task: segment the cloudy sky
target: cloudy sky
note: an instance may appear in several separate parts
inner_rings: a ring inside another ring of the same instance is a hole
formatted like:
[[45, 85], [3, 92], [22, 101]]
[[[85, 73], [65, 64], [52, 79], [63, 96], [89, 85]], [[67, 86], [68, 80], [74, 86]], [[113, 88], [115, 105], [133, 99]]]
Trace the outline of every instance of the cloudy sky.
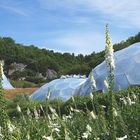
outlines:
[[93, 51], [98, 52], [104, 49], [105, 46], [104, 33], [106, 23], [109, 23], [110, 29], [110, 33], [112, 37], [113, 43], [117, 43], [128, 38], [128, 37], [133, 36], [140, 31], [140, 0], [0, 0], [0, 36], [9, 36], [15, 39], [19, 43], [27, 45], [33, 44], [41, 48], [51, 49], [51, 50], [63, 52], [68, 52], [78, 54], [80, 53], [85, 54], [89, 54], [93, 52]]

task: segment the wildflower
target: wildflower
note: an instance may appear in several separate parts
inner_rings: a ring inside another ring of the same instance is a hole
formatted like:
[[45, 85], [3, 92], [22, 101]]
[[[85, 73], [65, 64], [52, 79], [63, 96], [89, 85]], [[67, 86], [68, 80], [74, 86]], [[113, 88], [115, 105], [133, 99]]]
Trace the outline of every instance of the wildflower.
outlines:
[[57, 128], [53, 128], [52, 131], [55, 132], [59, 132], [61, 131]]
[[86, 128], [88, 132], [92, 132], [92, 129], [89, 124], [86, 126]]
[[100, 140], [100, 138], [94, 138], [94, 140]]
[[108, 68], [108, 83], [109, 81], [108, 86], [105, 81], [105, 86], [106, 86], [108, 90], [109, 88], [109, 91], [113, 91], [114, 89], [114, 73], [115, 67], [114, 56], [113, 52], [114, 52], [112, 41], [109, 33], [108, 26], [107, 24], [106, 29], [106, 41], [105, 56], [105, 61]]
[[115, 117], [119, 115], [118, 114], [115, 108], [113, 108], [113, 113]]
[[96, 82], [93, 75], [93, 72], [90, 72], [89, 79], [90, 79], [92, 92], [96, 90]]
[[137, 98], [137, 96], [133, 93], [132, 95], [134, 100], [138, 99]]
[[98, 118], [97, 117], [92, 110], [90, 113], [90, 115], [94, 120]]
[[49, 100], [51, 95], [51, 91], [52, 90], [48, 89], [48, 93], [46, 99]]
[[20, 114], [21, 113], [21, 109], [19, 105], [17, 105], [17, 110]]
[[131, 105], [136, 103], [132, 101], [130, 97], [127, 97], [128, 104]]
[[31, 113], [29, 107], [27, 110], [27, 114], [29, 117], [30, 113]]
[[73, 102], [75, 102], [75, 100], [73, 96], [71, 97]]
[[82, 138], [89, 139], [87, 138], [91, 135], [92, 129], [89, 124], [86, 126], [86, 132], [83, 133]]
[[112, 42], [108, 29], [108, 24], [106, 27], [106, 44], [105, 53], [105, 57], [107, 65], [108, 66], [112, 68], [113, 70], [115, 68], [113, 54], [114, 51]]
[[27, 140], [30, 140], [30, 136], [28, 132], [27, 136]]
[[14, 133], [12, 132], [17, 128], [9, 121], [7, 122], [8, 130], [10, 133]]
[[39, 115], [36, 109], [34, 109], [34, 115], [36, 120], [40, 119], [39, 118]]
[[48, 137], [44, 136], [42, 138], [46, 140], [53, 140], [52, 136], [46, 136]]
[[65, 116], [67, 115], [63, 115], [62, 117], [64, 121], [67, 121], [68, 119], [72, 119], [72, 116], [71, 115]]
[[102, 108], [106, 108], [106, 106], [102, 105]]
[[89, 133], [85, 132], [84, 132], [82, 136], [82, 138], [83, 138], [87, 139], [89, 135]]
[[116, 140], [123, 140], [127, 138], [127, 135], [123, 136], [125, 137], [116, 138]]
[[49, 106], [50, 111], [57, 117], [58, 117], [58, 113], [57, 115], [56, 110]]
[[107, 90], [109, 87], [107, 80], [104, 80], [104, 84]]
[[1, 75], [3, 75], [3, 69], [4, 61], [0, 61], [0, 65]]
[[92, 92], [90, 92], [90, 96], [91, 100], [93, 100], [93, 96]]
[[124, 104], [127, 105], [126, 99], [124, 98], [120, 98], [121, 102], [122, 100]]

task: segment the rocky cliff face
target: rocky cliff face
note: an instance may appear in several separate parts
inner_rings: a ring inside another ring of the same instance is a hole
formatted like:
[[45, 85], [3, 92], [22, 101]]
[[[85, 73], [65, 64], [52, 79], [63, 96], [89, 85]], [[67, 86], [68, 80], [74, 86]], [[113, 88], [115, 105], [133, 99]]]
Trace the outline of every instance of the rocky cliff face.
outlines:
[[23, 63], [17, 63], [15, 62], [11, 64], [9, 68], [8, 75], [13, 75], [11, 74], [17, 71], [22, 72], [25, 70], [25, 69], [27, 65], [21, 64]]
[[57, 78], [57, 72], [51, 69], [48, 69], [46, 73], [46, 79], [53, 79]]

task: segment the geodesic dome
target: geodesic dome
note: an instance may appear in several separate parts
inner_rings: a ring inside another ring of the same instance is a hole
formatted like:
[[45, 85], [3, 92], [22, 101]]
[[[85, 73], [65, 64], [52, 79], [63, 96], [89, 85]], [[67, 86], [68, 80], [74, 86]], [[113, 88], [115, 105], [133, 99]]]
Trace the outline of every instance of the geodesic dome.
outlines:
[[[136, 43], [124, 49], [116, 52], [114, 53], [115, 65], [115, 91], [118, 91], [122, 89], [126, 89], [128, 86], [133, 85], [140, 85], [140, 43]], [[96, 82], [97, 90], [98, 91], [102, 91], [106, 92], [107, 90], [104, 84], [104, 81], [107, 77], [107, 67], [105, 61], [104, 61], [92, 70]], [[91, 84], [89, 81], [89, 77], [88, 80], [83, 84], [81, 88], [85, 90], [81, 90], [78, 95], [83, 95], [81, 96], [87, 95], [87, 97], [90, 93], [90, 90]]]
[[2, 75], [2, 85], [3, 89], [14, 89], [14, 88], [10, 83], [6, 76], [3, 74]]
[[67, 100], [72, 97], [72, 96], [76, 94], [76, 93], [80, 87], [86, 80], [86, 78], [81, 77], [77, 76], [73, 77], [68, 76], [68, 77], [63, 76], [59, 79], [57, 79], [50, 82], [46, 84], [33, 93], [30, 97], [33, 99], [41, 101], [45, 100], [48, 94], [48, 93], [50, 89], [51, 96], [50, 94], [50, 99], [55, 99], [59, 98], [63, 100]]

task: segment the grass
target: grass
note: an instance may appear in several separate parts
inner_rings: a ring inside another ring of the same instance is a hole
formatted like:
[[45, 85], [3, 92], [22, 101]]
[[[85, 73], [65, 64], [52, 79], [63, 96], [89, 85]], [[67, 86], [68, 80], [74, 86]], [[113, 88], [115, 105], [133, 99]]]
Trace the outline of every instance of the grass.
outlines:
[[[77, 97], [66, 102], [63, 102], [59, 100], [49, 101], [47, 100], [43, 102], [32, 101], [28, 96], [17, 96], [12, 99], [7, 101], [7, 111], [9, 118], [9, 129], [7, 130], [9, 135], [9, 140], [69, 140], [79, 140], [77, 139], [83, 140], [87, 139], [88, 140], [111, 140], [109, 135], [110, 129], [110, 120], [108, 112], [109, 102], [108, 94], [104, 94], [94, 94], [93, 98], [87, 97]], [[115, 125], [117, 140], [136, 140], [140, 139], [140, 95], [140, 87], [132, 87], [127, 90], [114, 94], [115, 98]], [[21, 108], [17, 110], [17, 104]]]

